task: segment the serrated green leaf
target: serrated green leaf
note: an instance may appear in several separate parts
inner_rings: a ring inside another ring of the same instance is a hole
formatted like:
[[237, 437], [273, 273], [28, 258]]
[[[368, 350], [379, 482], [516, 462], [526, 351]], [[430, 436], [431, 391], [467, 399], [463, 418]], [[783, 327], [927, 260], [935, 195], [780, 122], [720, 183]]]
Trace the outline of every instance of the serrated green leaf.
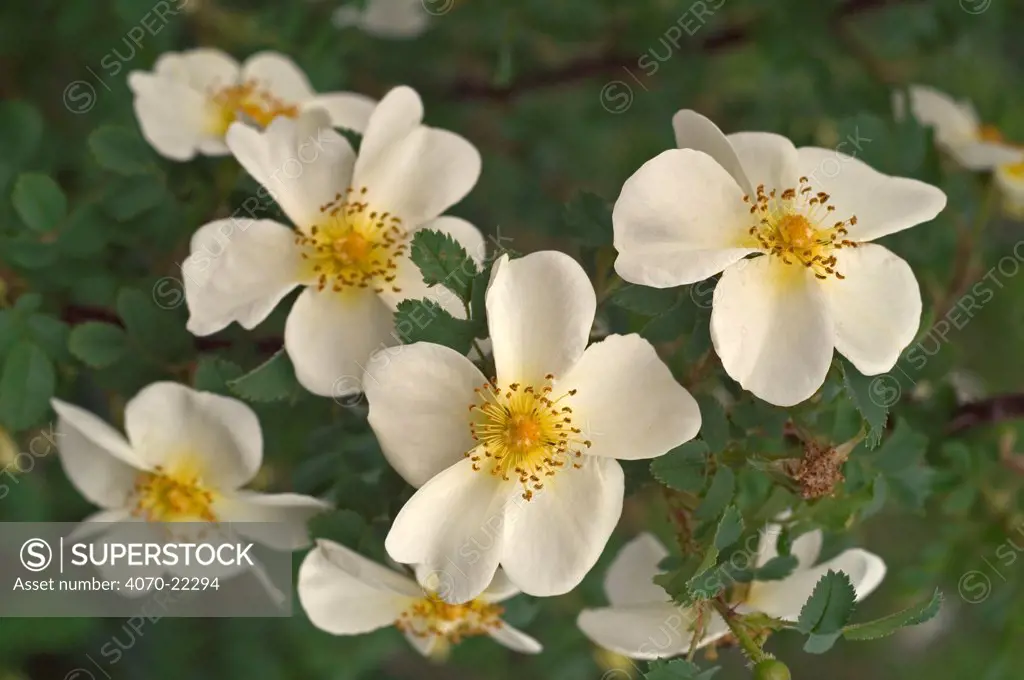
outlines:
[[677, 491], [690, 492], [696, 492], [701, 490], [705, 484], [708, 453], [708, 447], [703, 441], [693, 440], [684, 444], [653, 460], [650, 465], [651, 474], [662, 484]]
[[710, 680], [721, 668], [715, 667], [703, 670], [691, 662], [684, 659], [675, 659], [670, 661], [652, 662], [648, 665], [648, 669], [644, 676], [645, 680]]
[[880, 443], [888, 417], [888, 408], [899, 400], [899, 381], [887, 375], [867, 377], [858, 372], [845, 358], [838, 358], [843, 374], [843, 383], [848, 396], [853, 402], [869, 429], [865, 442], [872, 449]]
[[702, 521], [712, 519], [718, 516], [732, 500], [735, 493], [735, 476], [731, 469], [724, 465], [720, 465], [715, 472], [712, 482], [706, 494], [694, 513], [695, 518]]
[[896, 613], [869, 622], [847, 625], [842, 631], [843, 637], [849, 640], [871, 640], [888, 636], [902, 628], [923, 623], [931, 619], [939, 613], [943, 600], [942, 594], [937, 588], [930, 599]]
[[88, 144], [94, 158], [101, 167], [122, 175], [135, 175], [157, 171], [156, 160], [148, 145], [135, 131], [125, 128], [106, 125], [96, 129], [88, 138]]
[[75, 327], [71, 332], [68, 339], [68, 346], [71, 353], [77, 358], [92, 368], [102, 368], [112, 365], [123, 355], [127, 348], [128, 338], [123, 328], [112, 324], [101, 322], [87, 322]]
[[829, 570], [817, 583], [810, 597], [802, 607], [797, 625], [797, 629], [806, 634], [828, 635], [838, 632], [845, 626], [853, 612], [856, 600], [856, 594], [848, 576], [844, 572]]
[[772, 581], [784, 579], [790, 575], [798, 567], [798, 559], [792, 555], [777, 555], [760, 567], [754, 573], [754, 580], [761, 581]]
[[474, 338], [474, 324], [469, 321], [457, 319], [432, 300], [404, 300], [399, 304], [395, 317], [395, 329], [403, 343], [428, 342], [443, 345], [463, 354], [467, 354]]
[[181, 360], [191, 353], [193, 346], [192, 336], [185, 330], [184, 318], [184, 310], [179, 306], [172, 309], [167, 309], [157, 304], [155, 290], [148, 294], [139, 289], [127, 288], [119, 292], [116, 303], [117, 310], [133, 343], [146, 355], [172, 361]]
[[227, 381], [227, 385], [234, 394], [248, 401], [266, 403], [293, 399], [303, 392], [295, 377], [294, 369], [285, 351], [281, 349], [265, 362], [245, 375]]
[[586, 245], [594, 247], [613, 244], [613, 234], [610, 205], [606, 200], [590, 192], [579, 192], [564, 208], [564, 219], [568, 233]]
[[243, 376], [245, 372], [238, 364], [216, 356], [205, 355], [200, 357], [193, 375], [193, 385], [194, 389], [228, 395], [231, 391], [228, 383]]
[[688, 583], [689, 589], [698, 598], [709, 598], [714, 596], [728, 584], [724, 574], [711, 573], [717, 564], [721, 551], [734, 543], [742, 534], [744, 527], [742, 516], [735, 506], [730, 506], [725, 509], [717, 525], [713, 541], [708, 548], [700, 565], [696, 571], [696, 575]]
[[[465, 303], [470, 301], [471, 290], [473, 281], [479, 272], [476, 262], [451, 235], [432, 230], [421, 230], [414, 235], [411, 246], [410, 257], [420, 270], [424, 281], [428, 286], [441, 285], [449, 290]], [[481, 257], [483, 253], [474, 254]]]
[[49, 231], [55, 229], [67, 216], [67, 200], [63, 192], [56, 182], [48, 176], [40, 173], [27, 173], [19, 176], [15, 184], [12, 196], [12, 202], [21, 220], [31, 229], [38, 231]]
[[803, 650], [810, 654], [822, 654], [828, 651], [833, 647], [835, 642], [840, 636], [841, 632], [833, 632], [825, 634], [811, 634], [805, 642]]
[[38, 423], [49, 408], [49, 401], [53, 396], [56, 386], [56, 375], [52, 362], [43, 350], [31, 342], [23, 340], [16, 343], [6, 357], [0, 377], [0, 424], [12, 431], [20, 431]]
[[695, 396], [700, 407], [701, 421], [700, 437], [706, 442], [711, 453], [718, 453], [725, 449], [729, 439], [729, 426], [724, 409], [718, 399], [708, 394]]

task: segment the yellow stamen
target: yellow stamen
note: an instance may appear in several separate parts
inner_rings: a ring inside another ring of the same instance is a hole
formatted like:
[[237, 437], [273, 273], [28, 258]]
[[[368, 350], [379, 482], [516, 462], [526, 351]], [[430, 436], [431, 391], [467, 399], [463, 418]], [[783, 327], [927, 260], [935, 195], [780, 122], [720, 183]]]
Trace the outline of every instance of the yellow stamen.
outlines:
[[149, 521], [161, 522], [184, 521], [217, 521], [211, 508], [215, 498], [214, 492], [204, 485], [197, 466], [185, 461], [171, 469], [156, 465], [153, 472], [141, 472], [136, 479], [133, 493], [134, 507], [131, 514]]
[[265, 127], [278, 116], [297, 118], [300, 112], [297, 106], [287, 103], [274, 95], [254, 80], [249, 80], [241, 84], [227, 86], [219, 89], [211, 89], [208, 94], [208, 98], [213, 107], [213, 119], [211, 125], [212, 133], [223, 136], [232, 122], [242, 122], [253, 123], [261, 127]]
[[434, 594], [430, 594], [417, 601], [396, 620], [395, 625], [399, 630], [421, 638], [437, 636], [453, 644], [460, 642], [463, 638], [486, 634], [502, 626], [500, 617], [504, 610], [500, 605], [476, 599], [463, 604], [449, 604]]
[[472, 417], [470, 425], [471, 435], [479, 445], [465, 455], [471, 459], [474, 471], [485, 471], [506, 481], [515, 480], [523, 486], [523, 498], [531, 500], [535, 492], [542, 489], [547, 478], [567, 467], [578, 468], [582, 466], [584, 449], [591, 447], [591, 442], [583, 439], [581, 429], [573, 425], [572, 410], [568, 403], [577, 390], [567, 390], [560, 397], [552, 398], [554, 375], [547, 375], [543, 385], [529, 387], [515, 382], [502, 389], [494, 379], [475, 389], [479, 402], [469, 406]]

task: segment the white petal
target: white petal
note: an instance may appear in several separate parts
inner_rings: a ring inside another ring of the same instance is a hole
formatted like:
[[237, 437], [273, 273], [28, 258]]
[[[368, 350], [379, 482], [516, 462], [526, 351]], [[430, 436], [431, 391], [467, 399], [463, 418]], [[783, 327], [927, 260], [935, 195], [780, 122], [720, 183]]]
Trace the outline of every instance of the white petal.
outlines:
[[[381, 295], [393, 308], [397, 308], [399, 302], [409, 299], [427, 299], [435, 301], [445, 310], [457, 318], [466, 319], [465, 304], [450, 290], [443, 285], [427, 286], [417, 265], [412, 260], [409, 252], [395, 258], [397, 267], [392, 273], [396, 277], [392, 284], [401, 290], [397, 293], [387, 289]], [[470, 258], [475, 261], [479, 269], [486, 256], [486, 245], [484, 237], [476, 227], [464, 219], [448, 216], [442, 216], [421, 225], [417, 230], [432, 230], [448, 234], [465, 249]], [[466, 283], [470, 281], [472, 271], [455, 270], [451, 275]]]
[[404, 632], [405, 639], [423, 656], [429, 659], [442, 658], [447, 652], [440, 652], [439, 647], [446, 649], [450, 646], [447, 639], [434, 635], [419, 635], [410, 630]]
[[1017, 163], [1024, 160], [1024, 153], [1021, 149], [1004, 144], [989, 142], [974, 141], [949, 147], [949, 151], [959, 164], [970, 170], [989, 170], [1005, 164]]
[[360, 392], [363, 374], [374, 352], [397, 344], [392, 312], [375, 293], [365, 290], [334, 292], [329, 289], [321, 291], [309, 286], [297, 299], [286, 321], [284, 341], [286, 351], [294, 366], [297, 379], [309, 391], [320, 396], [341, 397]]
[[581, 437], [593, 444], [583, 452], [593, 455], [632, 460], [657, 457], [696, 436], [702, 422], [697, 403], [687, 390], [678, 383], [647, 340], [635, 334], [625, 336], [612, 335], [586, 349], [580, 360], [559, 384], [563, 389], [576, 389], [576, 393], [571, 399], [573, 426], [582, 429]]
[[164, 53], [154, 65], [154, 73], [166, 78], [188, 85], [197, 92], [204, 93], [211, 89], [218, 89], [239, 83], [240, 67], [237, 61], [223, 51], [213, 48], [198, 48], [179, 53]]
[[208, 105], [204, 95], [187, 84], [149, 73], [136, 71], [129, 74], [128, 83], [135, 95], [133, 105], [143, 136], [158, 153], [167, 158], [179, 161], [187, 161], [194, 157], [197, 151], [216, 136], [210, 125]]
[[536, 654], [543, 650], [540, 643], [528, 635], [503, 622], [501, 626], [493, 630], [489, 631], [489, 636], [504, 646], [514, 651], [526, 654]]
[[[797, 570], [810, 569], [817, 561], [823, 541], [823, 535], [821, 531], [815, 530], [800, 535], [792, 543], [789, 554], [797, 558]], [[782, 530], [781, 526], [774, 524], [767, 524], [760, 534], [756, 566], [761, 567], [779, 555], [777, 548], [777, 542]], [[761, 582], [756, 582], [752, 585], [752, 589], [762, 586]]]
[[690, 149], [707, 154], [729, 173], [745, 194], [754, 196], [756, 183], [752, 184], [745, 171], [738, 155], [726, 135], [708, 118], [692, 110], [681, 110], [673, 116], [672, 122], [676, 140], [676, 146], [680, 149]]
[[365, 10], [346, 22], [343, 10], [354, 9], [349, 7], [340, 7], [335, 14], [336, 25], [342, 26], [356, 24], [363, 31], [372, 36], [391, 39], [408, 39], [422, 34], [428, 27], [430, 17], [422, 0], [371, 0]]
[[[362, 145], [353, 180], [354, 185], [367, 188], [366, 201], [376, 209], [388, 211], [401, 217], [406, 228], [413, 229], [423, 223], [436, 217], [466, 196], [476, 183], [481, 171], [481, 157], [474, 145], [463, 137], [452, 132], [420, 125], [403, 137], [398, 138], [375, 154], [372, 163], [363, 163]], [[370, 127], [376, 123], [375, 113], [370, 122]]]
[[422, 486], [432, 477], [463, 458], [476, 444], [471, 435], [469, 406], [479, 401], [473, 391], [485, 383], [486, 379], [469, 359], [449, 348], [429, 343], [417, 343], [377, 353], [369, 361], [363, 384], [369, 406], [368, 420], [388, 461], [397, 472], [413, 486]]
[[503, 256], [495, 262], [486, 296], [487, 317], [499, 384], [522, 382], [540, 389], [546, 375], [564, 376], [581, 357], [586, 346], [596, 311], [596, 298], [592, 285], [582, 267], [567, 255], [554, 251], [540, 251], [516, 260]]
[[487, 602], [501, 602], [517, 595], [521, 592], [509, 578], [503, 569], [499, 568], [496, 572], [490, 584], [484, 592], [479, 598]]
[[[691, 646], [697, 621], [697, 611], [692, 608], [677, 607], [669, 603], [588, 609], [582, 611], [576, 622], [586, 636], [601, 647], [634, 659], [651, 659], [672, 657], [687, 653]], [[707, 612], [709, 619], [697, 647], [701, 648], [722, 637], [729, 632], [726, 624], [716, 612]]]
[[[84, 540], [83, 542], [92, 544], [91, 549], [99, 555], [103, 555], [105, 550], [108, 554], [112, 546], [134, 544], [164, 543], [164, 539], [153, 524], [143, 521], [129, 520], [112, 525], [109, 530], [91, 540]], [[128, 578], [138, 578], [157, 577], [163, 575], [166, 571], [164, 566], [146, 561], [142, 564], [129, 564], [127, 560], [118, 560], [114, 565], [107, 559], [104, 565], [95, 567], [101, 580], [117, 581], [123, 584]], [[146, 591], [135, 589], [120, 588], [118, 594], [131, 598], [142, 597]]]
[[854, 248], [844, 248], [835, 253], [838, 259], [837, 270], [844, 274], [844, 280], [830, 278], [823, 282], [825, 297], [835, 323], [835, 349], [847, 357], [863, 375], [876, 375], [892, 369], [902, 352], [913, 340], [918, 329], [922, 310], [920, 290], [912, 269], [906, 262], [882, 246], [870, 243]]
[[578, 585], [600, 556], [621, 514], [624, 489], [623, 472], [617, 460], [585, 455], [580, 469], [568, 467], [558, 472], [528, 501], [519, 500], [508, 521], [501, 563], [510, 579], [525, 593], [537, 596], [548, 596], [564, 594]]
[[369, 632], [393, 624], [404, 610], [421, 594], [417, 586], [409, 580], [337, 543], [321, 539], [305, 558], [299, 570], [297, 589], [299, 599], [311, 622], [319, 628], [335, 635], [351, 635]]
[[447, 602], [462, 603], [479, 596], [492, 581], [500, 559], [506, 525], [505, 512], [513, 497], [518, 498], [517, 485], [506, 484], [484, 471], [472, 471], [472, 460], [465, 458], [435, 476], [416, 492], [397, 515], [384, 544], [390, 556], [398, 562], [427, 565], [441, 584], [437, 594]]
[[295, 231], [273, 221], [229, 218], [211, 222], [201, 227], [192, 237], [189, 256], [182, 265], [185, 294], [189, 312], [188, 330], [196, 335], [203, 336], [216, 332], [236, 321], [247, 329], [252, 329], [264, 320], [277, 305], [297, 284], [304, 275], [301, 251], [295, 243]]
[[[961, 143], [977, 137], [979, 122], [972, 107], [963, 105], [948, 95], [928, 86], [920, 85], [913, 85], [908, 88], [911, 114], [923, 125], [934, 127], [937, 141], [947, 145]], [[901, 93], [897, 93], [896, 103], [897, 117], [901, 117], [903, 102]]]
[[225, 137], [228, 147], [245, 170], [268, 191], [297, 227], [304, 230], [326, 220], [320, 209], [349, 187], [356, 155], [347, 140], [332, 128], [326, 113], [319, 108], [303, 112], [297, 119], [278, 117], [264, 130], [260, 131], [241, 123], [232, 123]]
[[80, 523], [65, 539], [71, 543], [80, 542], [85, 542], [94, 537], [110, 530], [110, 524], [122, 522], [135, 521], [129, 509], [123, 506], [122, 508], [102, 510], [85, 517]]
[[389, 91], [380, 101], [371, 115], [362, 139], [355, 174], [359, 176], [372, 172], [385, 154], [386, 150], [410, 134], [421, 125], [424, 113], [422, 101], [416, 91], [406, 86], [399, 86]]
[[242, 535], [280, 551], [290, 551], [302, 548], [310, 544], [307, 524], [310, 519], [330, 508], [330, 504], [315, 498], [294, 493], [264, 494], [248, 491], [239, 491], [217, 500], [213, 508], [214, 515], [221, 521], [235, 523], [231, 526]]
[[216, 490], [227, 491], [237, 489], [252, 479], [260, 467], [262, 459], [262, 436], [258, 420], [252, 409], [239, 400], [211, 393], [197, 391], [183, 385], [167, 382], [158, 382], [147, 386], [128, 402], [125, 409], [125, 430], [133, 448], [150, 469], [160, 465], [170, 468], [186, 460], [200, 468], [203, 484]]
[[775, 189], [780, 192], [787, 188], [797, 188], [800, 175], [797, 150], [790, 140], [778, 134], [759, 132], [741, 132], [729, 135], [728, 139], [739, 158], [741, 164], [755, 191], [757, 186], [763, 184], [768, 191]]
[[776, 256], [760, 256], [737, 264], [724, 271], [714, 291], [711, 321], [711, 335], [716, 350], [727, 373], [742, 386], [761, 399], [779, 406], [790, 406], [809, 398], [822, 384], [832, 360], [834, 328], [818, 279], [798, 265], [786, 265]]
[[878, 556], [858, 548], [846, 551], [837, 557], [810, 569], [797, 571], [781, 581], [771, 581], [756, 583], [758, 587], [752, 589], [746, 603], [751, 608], [777, 618], [794, 621], [798, 619], [801, 608], [810, 596], [818, 580], [830, 570], [846, 572], [856, 591], [857, 600], [861, 600], [869, 594], [881, 583], [886, 571], [885, 563]]
[[636, 605], [666, 602], [670, 599], [664, 589], [653, 583], [653, 578], [661, 572], [658, 565], [669, 553], [653, 534], [645, 532], [637, 536], [624, 546], [609, 566], [604, 582], [604, 589], [610, 604], [616, 607], [627, 605]]
[[625, 182], [613, 210], [614, 245], [619, 254], [615, 264], [616, 270], [626, 281], [661, 288], [691, 283], [708, 278], [752, 252], [747, 231], [752, 223], [748, 206], [743, 203], [743, 190], [718, 162], [703, 152], [691, 150], [669, 150], [647, 162]]
[[267, 51], [258, 53], [247, 59], [242, 69], [242, 81], [253, 79], [257, 81], [272, 94], [290, 104], [299, 104], [313, 97], [315, 93], [304, 72], [289, 58], [281, 54]]
[[337, 92], [317, 95], [303, 105], [303, 109], [319, 108], [327, 112], [330, 118], [332, 126], [343, 128], [362, 133], [367, 127], [370, 117], [377, 105], [376, 101], [369, 97], [357, 93], [347, 92]]
[[856, 215], [857, 224], [849, 227], [849, 239], [856, 241], [869, 241], [931, 220], [943, 210], [946, 204], [946, 196], [940, 189], [920, 181], [887, 175], [875, 170], [862, 161], [832, 149], [805, 147], [798, 150], [801, 174], [807, 177], [814, 191], [824, 191], [830, 195], [830, 203], [836, 207], [834, 214], [836, 221], [849, 219]]
[[81, 408], [53, 398], [51, 404], [58, 417], [55, 433], [61, 463], [70, 481], [89, 501], [103, 508], [118, 509], [126, 506], [140, 468], [146, 467], [138, 459], [123, 436], [96, 416]]

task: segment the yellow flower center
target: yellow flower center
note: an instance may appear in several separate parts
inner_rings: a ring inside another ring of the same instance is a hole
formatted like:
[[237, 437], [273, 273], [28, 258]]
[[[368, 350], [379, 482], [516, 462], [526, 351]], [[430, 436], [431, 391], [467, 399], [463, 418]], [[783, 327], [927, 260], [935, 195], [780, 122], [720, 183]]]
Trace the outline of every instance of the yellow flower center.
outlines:
[[202, 483], [201, 476], [195, 466], [186, 463], [169, 470], [157, 465], [153, 472], [142, 472], [137, 476], [133, 492], [134, 507], [132, 511], [132, 515], [155, 522], [192, 521], [218, 521], [211, 509], [215, 494]]
[[748, 232], [751, 238], [749, 245], [759, 248], [781, 259], [783, 263], [801, 265], [809, 269], [821, 280], [833, 275], [840, 280], [846, 277], [836, 270], [837, 259], [833, 251], [846, 247], [856, 247], [856, 243], [844, 238], [848, 233], [847, 227], [857, 224], [856, 215], [844, 221], [833, 221], [834, 206], [829, 204], [830, 196], [824, 192], [815, 192], [806, 177], [800, 177], [798, 187], [766, 192], [764, 185], [758, 185], [755, 199], [744, 195], [743, 201], [750, 205], [750, 213], [757, 220]]
[[208, 95], [214, 111], [211, 126], [214, 133], [223, 137], [232, 122], [254, 123], [263, 129], [278, 116], [297, 118], [300, 112], [297, 106], [289, 104], [273, 95], [270, 91], [260, 86], [257, 80], [249, 80], [241, 84], [232, 85], [210, 91]]
[[1006, 165], [1003, 169], [1006, 174], [1015, 179], [1024, 179], [1024, 161]]
[[414, 602], [409, 609], [403, 612], [394, 624], [399, 630], [421, 638], [438, 636], [453, 644], [460, 642], [463, 638], [486, 634], [502, 626], [500, 617], [504, 610], [500, 605], [476, 599], [463, 604], [448, 604], [433, 593]]
[[572, 409], [565, 401], [577, 393], [574, 388], [555, 398], [551, 398], [553, 374], [544, 377], [547, 384], [537, 387], [513, 383], [502, 389], [494, 378], [475, 390], [479, 402], [469, 406], [472, 417], [470, 424], [471, 435], [479, 445], [465, 455], [472, 460], [473, 471], [483, 470], [506, 481], [515, 480], [523, 486], [523, 498], [531, 500], [534, 492], [543, 488], [545, 480], [570, 463], [574, 469], [581, 467], [583, 448], [591, 447], [591, 441], [582, 439], [582, 430], [573, 424]]
[[986, 142], [999, 143], [1003, 142], [1005, 139], [999, 128], [993, 125], [986, 124], [981, 126], [978, 130], [977, 135], [978, 140]]
[[402, 291], [395, 284], [398, 260], [408, 247], [408, 235], [402, 226], [402, 219], [387, 212], [372, 211], [365, 199], [367, 191], [365, 187], [357, 191], [350, 187], [345, 194], [337, 194], [333, 200], [320, 208], [321, 220], [309, 230], [308, 234], [297, 233], [296, 243], [303, 248], [302, 257], [307, 262], [309, 278], [315, 280], [318, 288], [323, 290], [329, 287], [337, 293], [351, 287], [372, 288], [380, 294], [387, 288], [397, 293]]

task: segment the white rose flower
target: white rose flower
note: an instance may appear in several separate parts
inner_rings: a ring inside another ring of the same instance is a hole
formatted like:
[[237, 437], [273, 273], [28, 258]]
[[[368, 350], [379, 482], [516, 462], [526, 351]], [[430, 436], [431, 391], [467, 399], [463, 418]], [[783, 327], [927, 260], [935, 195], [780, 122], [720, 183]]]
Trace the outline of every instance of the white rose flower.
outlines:
[[[1024, 162], [1024, 150], [1006, 142], [998, 128], [982, 124], [974, 106], [968, 101], [957, 101], [947, 94], [926, 85], [911, 85], [908, 89], [911, 115], [922, 124], [933, 128], [936, 143], [949, 153], [962, 166], [971, 170], [987, 170], [1006, 164]], [[903, 118], [906, 114], [906, 98], [902, 92], [895, 92], [893, 100], [896, 117]]]
[[544, 596], [566, 593], [579, 583], [598, 558], [620, 516], [624, 491], [622, 470], [616, 459], [655, 458], [695, 436], [701, 424], [696, 401], [674, 378], [648, 342], [637, 335], [614, 335], [586, 347], [596, 310], [595, 292], [582, 267], [567, 255], [546, 250], [510, 262], [506, 255], [496, 261], [486, 296], [487, 317], [497, 376], [488, 381], [470, 360], [447, 347], [421, 342], [374, 356], [364, 379], [371, 423], [387, 459], [404, 478], [419, 489], [398, 514], [386, 540], [387, 551], [397, 562], [419, 564], [446, 575], [451, 585], [442, 596], [451, 603], [465, 602], [482, 593], [500, 564], [512, 582], [525, 593]]
[[1000, 165], [993, 174], [1002, 194], [1004, 209], [1011, 216], [1017, 219], [1024, 219], [1024, 160], [1015, 163]]
[[[278, 550], [292, 551], [308, 545], [307, 520], [331, 506], [312, 497], [292, 493], [264, 494], [243, 489], [258, 472], [262, 461], [262, 435], [256, 415], [246, 404], [234, 399], [167, 382], [149, 384], [126, 404], [124, 418], [125, 436], [88, 411], [55, 398], [51, 403], [58, 416], [57, 431], [60, 461], [70, 481], [86, 499], [103, 509], [85, 519], [75, 535], [82, 538], [107, 531], [106, 523], [118, 522], [118, 527], [94, 543], [160, 543], [168, 538], [166, 532], [151, 527], [150, 522], [230, 523], [228, 535], [212, 530], [207, 539], [223, 540], [232, 532]], [[144, 567], [103, 567], [111, 577], [154, 576], [165, 572], [163, 565], [148, 564]], [[185, 537], [195, 533], [187, 529]]]
[[165, 53], [158, 58], [152, 72], [134, 71], [128, 75], [128, 84], [134, 94], [134, 107], [143, 135], [159, 154], [174, 160], [186, 161], [198, 154], [217, 156], [229, 154], [224, 137], [233, 122], [242, 122], [264, 127], [277, 117], [296, 118], [301, 112], [316, 107], [327, 112], [333, 125], [363, 132], [375, 105], [373, 100], [360, 94], [344, 92], [317, 94], [302, 71], [288, 57], [271, 51], [254, 54], [241, 65], [225, 52], [210, 48], [200, 48], [180, 53]]
[[510, 626], [501, 619], [503, 608], [498, 604], [519, 592], [499, 570], [481, 596], [463, 604], [449, 604], [438, 594], [447, 587], [443, 576], [422, 567], [416, 569], [416, 581], [367, 559], [342, 545], [326, 540], [319, 540], [300, 566], [297, 586], [300, 602], [314, 626], [335, 635], [357, 635], [393, 625], [403, 632], [408, 641], [424, 656], [444, 658], [452, 645], [469, 636], [487, 635], [514, 651], [531, 654], [541, 651], [541, 645], [531, 637]]
[[363, 369], [373, 351], [398, 343], [392, 314], [402, 299], [436, 297], [453, 314], [465, 316], [461, 303], [438, 287], [429, 289], [409, 255], [411, 237], [422, 228], [451, 234], [474, 258], [482, 259], [486, 248], [482, 234], [465, 220], [440, 214], [468, 194], [479, 176], [482, 159], [473, 144], [455, 133], [421, 125], [423, 110], [419, 96], [411, 88], [399, 87], [386, 94], [370, 118], [357, 158], [348, 142], [314, 110], [295, 119], [277, 118], [263, 132], [241, 124], [233, 125], [226, 136], [228, 145], [243, 167], [273, 196], [297, 229], [267, 219], [230, 218], [205, 224], [193, 236], [190, 255], [182, 267], [189, 316], [188, 329], [196, 335], [209, 335], [235, 322], [250, 330], [260, 323], [295, 286], [305, 287], [288, 315], [283, 342], [301, 384], [316, 395], [342, 397], [360, 392]]
[[[653, 578], [660, 573], [657, 565], [669, 554], [653, 535], [646, 533], [638, 536], [622, 548], [610, 566], [605, 579], [605, 592], [610, 606], [585, 610], [578, 616], [578, 625], [587, 637], [602, 647], [635, 659], [651, 659], [678, 656], [689, 652], [696, 630], [701, 630], [697, 648], [708, 645], [729, 633], [728, 625], [715, 610], [675, 606], [662, 588], [653, 583]], [[822, 532], [814, 531], [802, 535], [793, 542], [791, 554], [798, 559], [798, 565], [790, 575], [779, 581], [756, 581], [751, 584], [743, 601], [735, 606], [740, 615], [759, 612], [778, 619], [794, 622], [818, 581], [830, 570], [845, 573], [850, 579], [859, 601], [875, 590], [884, 578], [886, 566], [878, 556], [860, 549], [851, 549], [828, 561], [816, 565], [822, 542]], [[776, 544], [780, 528], [769, 524], [761, 535], [754, 565], [759, 568], [778, 555]]]
[[660, 288], [691, 284], [722, 272], [712, 298], [711, 337], [726, 372], [756, 396], [775, 405], [790, 406], [809, 398], [823, 383], [836, 348], [867, 376], [889, 371], [917, 332], [922, 304], [917, 281], [906, 262], [872, 240], [932, 219], [946, 206], [943, 191], [919, 181], [885, 175], [838, 151], [811, 147], [796, 149], [789, 140], [776, 134], [749, 132], [724, 135], [710, 120], [692, 111], [680, 111], [673, 119], [679, 149], [666, 151], [646, 163], [625, 184], [612, 212], [617, 273], [628, 282]]
[[338, 8], [332, 16], [333, 23], [339, 28], [355, 27], [372, 36], [387, 39], [408, 39], [417, 37], [426, 31], [430, 22], [430, 15], [426, 8], [429, 2], [451, 2], [455, 0], [368, 0], [364, 9], [349, 4]]

